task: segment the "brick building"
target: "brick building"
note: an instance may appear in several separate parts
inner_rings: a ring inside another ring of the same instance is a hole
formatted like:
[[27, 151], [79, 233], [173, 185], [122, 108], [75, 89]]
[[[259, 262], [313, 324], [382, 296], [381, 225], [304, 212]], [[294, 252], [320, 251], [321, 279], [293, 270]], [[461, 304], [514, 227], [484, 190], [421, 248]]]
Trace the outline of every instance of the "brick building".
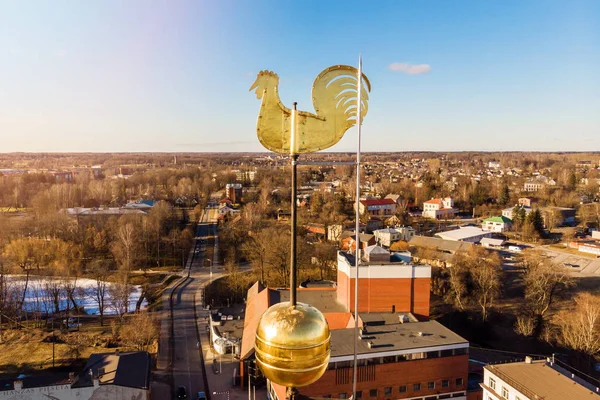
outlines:
[[226, 197], [230, 199], [233, 203], [239, 203], [241, 200], [243, 194], [242, 189], [242, 185], [237, 183], [228, 183], [227, 185], [226, 183], [225, 193]]
[[[428, 321], [431, 267], [396, 261], [395, 255], [378, 246], [370, 246], [365, 252], [359, 271], [359, 322], [357, 399], [383, 400], [400, 399], [448, 398], [467, 400], [468, 342], [436, 321]], [[353, 385], [354, 301], [355, 269], [354, 256], [339, 251], [337, 288], [297, 289], [298, 301], [313, 305], [323, 312], [331, 331], [331, 356], [327, 371], [318, 381], [300, 389], [302, 395], [319, 398], [351, 398]], [[289, 299], [289, 289], [277, 290], [263, 287], [257, 282], [248, 292], [240, 366], [243, 385], [249, 366], [253, 364], [255, 331], [262, 314], [269, 306]], [[285, 400], [285, 387], [267, 382], [271, 400]]]
[[[388, 252], [387, 261], [369, 261], [361, 263], [359, 267], [359, 312], [405, 312], [412, 313], [419, 318], [427, 318], [429, 314], [429, 305], [431, 273], [431, 267], [427, 265], [414, 265], [390, 261], [390, 256]], [[338, 252], [337, 297], [339, 302], [346, 305], [350, 312], [354, 312], [354, 299], [356, 275], [354, 256], [350, 254]]]

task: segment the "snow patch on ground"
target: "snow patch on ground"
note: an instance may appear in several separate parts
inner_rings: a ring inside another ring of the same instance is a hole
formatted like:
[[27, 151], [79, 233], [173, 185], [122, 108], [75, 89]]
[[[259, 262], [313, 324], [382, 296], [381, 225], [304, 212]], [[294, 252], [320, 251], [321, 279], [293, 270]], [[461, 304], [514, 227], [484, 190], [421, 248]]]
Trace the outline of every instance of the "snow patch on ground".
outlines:
[[[54, 306], [50, 299], [50, 297], [44, 288], [45, 283], [52, 278], [44, 277], [34, 277], [30, 276], [24, 305], [24, 309], [28, 311], [35, 311], [54, 313]], [[97, 302], [94, 297], [96, 286], [96, 280], [84, 278], [79, 278], [76, 283], [77, 288], [75, 297], [75, 301], [79, 307], [83, 306], [86, 313], [90, 315], [95, 315], [99, 314], [99, 307]], [[141, 294], [141, 286], [133, 284], [131, 293], [129, 297], [129, 304], [128, 311], [135, 311], [135, 305]], [[110, 293], [108, 289], [105, 300], [104, 313], [106, 315], [116, 314], [116, 310], [111, 305]], [[25, 283], [25, 277], [21, 275], [10, 276], [13, 283], [18, 286], [23, 287]], [[59, 305], [61, 310], [67, 310], [67, 296], [63, 290], [60, 297], [60, 301]], [[144, 299], [141, 306], [142, 310], [147, 307], [147, 300]]]

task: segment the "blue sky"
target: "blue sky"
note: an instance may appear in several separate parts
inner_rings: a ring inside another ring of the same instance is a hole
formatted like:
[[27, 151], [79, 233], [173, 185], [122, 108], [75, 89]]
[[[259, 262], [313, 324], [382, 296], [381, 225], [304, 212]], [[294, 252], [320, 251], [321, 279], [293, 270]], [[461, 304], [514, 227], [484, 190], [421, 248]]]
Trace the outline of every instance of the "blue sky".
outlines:
[[[0, 151], [264, 151], [256, 137], [255, 124], [260, 103], [249, 89], [258, 71], [266, 68], [279, 74], [281, 99], [288, 107], [296, 100], [301, 110], [313, 111], [310, 94], [311, 83], [321, 70], [333, 64], [356, 64], [361, 52], [364, 70], [373, 85], [369, 112], [363, 127], [363, 150], [368, 151], [537, 150], [541, 151], [600, 150], [600, 2], [595, 0], [419, 1], [201, 1], [58, 1], [0, 1]], [[331, 151], [353, 151], [355, 138], [352, 129]]]

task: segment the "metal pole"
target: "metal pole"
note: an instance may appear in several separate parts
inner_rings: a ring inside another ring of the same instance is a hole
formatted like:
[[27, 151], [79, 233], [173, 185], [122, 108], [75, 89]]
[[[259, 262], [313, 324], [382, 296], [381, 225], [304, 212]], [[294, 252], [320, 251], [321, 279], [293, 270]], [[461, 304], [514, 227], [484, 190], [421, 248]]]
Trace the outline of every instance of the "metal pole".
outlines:
[[53, 334], [52, 341], [52, 359], [53, 369], [55, 366], [55, 341], [54, 322], [54, 317], [52, 320], [52, 330]]
[[296, 208], [297, 186], [297, 162], [298, 156], [295, 152], [295, 122], [297, 103], [294, 101], [291, 117], [291, 126], [290, 151], [292, 175], [292, 180], [291, 184], [292, 188], [291, 201], [291, 248], [290, 271], [290, 302], [291, 306], [296, 306], [297, 302], [296, 295], [296, 271], [297, 267], [296, 252], [296, 239], [297, 221]]
[[357, 357], [358, 335], [358, 293], [359, 273], [360, 243], [359, 233], [360, 225], [359, 214], [360, 200], [360, 165], [361, 143], [361, 130], [362, 118], [361, 114], [362, 78], [362, 56], [359, 55], [357, 97], [357, 143], [356, 166], [356, 199], [355, 222], [355, 242], [356, 246], [355, 259], [355, 267], [354, 316], [355, 322], [354, 343], [353, 376], [352, 399], [356, 400], [357, 376]]

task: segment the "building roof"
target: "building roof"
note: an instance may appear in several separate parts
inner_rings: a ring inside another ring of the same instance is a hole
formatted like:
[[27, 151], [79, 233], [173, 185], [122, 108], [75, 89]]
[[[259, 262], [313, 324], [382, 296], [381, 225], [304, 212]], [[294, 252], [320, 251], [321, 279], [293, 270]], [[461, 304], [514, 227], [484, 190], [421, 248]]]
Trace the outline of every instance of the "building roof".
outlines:
[[428, 247], [434, 249], [438, 251], [447, 252], [455, 252], [464, 250], [465, 251], [474, 245], [468, 242], [461, 242], [446, 240], [441, 238], [421, 236], [414, 236], [409, 240], [409, 245], [417, 247]]
[[506, 208], [502, 210], [503, 214], [505, 212], [512, 212], [515, 207], [523, 208], [526, 212], [527, 213], [531, 212], [534, 209], [530, 208], [532, 207], [520, 205], [514, 205], [516, 206]]
[[483, 368], [494, 374], [518, 391], [525, 390], [531, 393], [522, 393], [531, 398], [535, 395], [544, 400], [585, 399], [597, 399], [599, 396], [589, 389], [562, 374], [558, 368], [554, 368], [544, 360], [537, 360], [530, 363], [523, 362], [489, 365]]
[[435, 198], [424, 202], [424, 204], [437, 204], [441, 206], [443, 202], [441, 198]]
[[[371, 234], [361, 233], [359, 235], [359, 239], [361, 243], [365, 243], [371, 241], [374, 237], [375, 236]], [[351, 239], [353, 241], [357, 239], [352, 231], [350, 236], [345, 236], [344, 238], [344, 233], [342, 233], [343, 240]]]
[[326, 318], [330, 331], [331, 330], [345, 329], [354, 324], [354, 320], [353, 315], [349, 312], [330, 312], [328, 313], [324, 313], [324, 317]]
[[[467, 346], [469, 342], [436, 321], [399, 323], [399, 313], [359, 313], [360, 318], [367, 326], [368, 335], [373, 343], [372, 348], [367, 345], [368, 340], [358, 340], [358, 354], [364, 354], [388, 352], [417, 349], [427, 347], [441, 346], [461, 344]], [[352, 355], [353, 351], [354, 329], [349, 329], [331, 331], [331, 357], [340, 357]]]
[[391, 234], [396, 234], [400, 232], [397, 229], [389, 227], [390, 228], [384, 228], [373, 231], [374, 234], [382, 234], [386, 233]]
[[376, 254], [385, 254], [389, 256], [390, 252], [382, 247], [376, 244], [377, 245], [373, 245], [366, 247], [363, 252], [367, 255]]
[[[304, 303], [310, 304], [324, 313], [347, 312], [347, 308], [337, 300], [337, 292], [335, 288], [317, 288], [311, 289], [297, 288], [297, 301]], [[280, 295], [276, 302], [288, 302], [290, 296], [289, 289], [280, 289], [275, 291]]]
[[0, 391], [10, 391], [14, 390], [14, 384], [16, 380], [20, 380], [22, 383], [22, 389], [26, 389], [66, 384], [70, 384], [71, 380], [68, 372], [59, 372], [57, 373], [45, 373], [42, 375], [27, 376], [22, 378], [14, 379], [4, 379], [0, 380]]
[[121, 208], [68, 208], [64, 210], [68, 216], [99, 216], [122, 215], [129, 215], [133, 214], [142, 215], [146, 215], [147, 213], [141, 209]]
[[391, 199], [387, 198], [383, 199], [377, 199], [361, 200], [361, 204], [368, 207], [368, 206], [385, 205], [391, 205], [395, 204], [395, 201]]
[[490, 232], [477, 227], [468, 226], [466, 227], [461, 227], [458, 229], [450, 231], [437, 233], [436, 236], [440, 237], [447, 240], [461, 241], [466, 239], [473, 238], [485, 235], [489, 235]]
[[512, 221], [511, 219], [504, 216], [493, 216], [495, 217], [491, 217], [484, 220], [484, 222], [507, 223], [512, 223]]
[[498, 246], [502, 246], [505, 242], [506, 241], [502, 239], [490, 238], [482, 238], [480, 242], [482, 245], [489, 244], [487, 245]]
[[92, 354], [89, 358], [79, 378], [73, 387], [83, 387], [93, 385], [93, 377], [97, 375], [101, 384], [112, 384], [124, 387], [150, 389], [151, 361], [150, 355], [147, 352], [141, 351], [139, 352], [115, 353], [106, 353]]

